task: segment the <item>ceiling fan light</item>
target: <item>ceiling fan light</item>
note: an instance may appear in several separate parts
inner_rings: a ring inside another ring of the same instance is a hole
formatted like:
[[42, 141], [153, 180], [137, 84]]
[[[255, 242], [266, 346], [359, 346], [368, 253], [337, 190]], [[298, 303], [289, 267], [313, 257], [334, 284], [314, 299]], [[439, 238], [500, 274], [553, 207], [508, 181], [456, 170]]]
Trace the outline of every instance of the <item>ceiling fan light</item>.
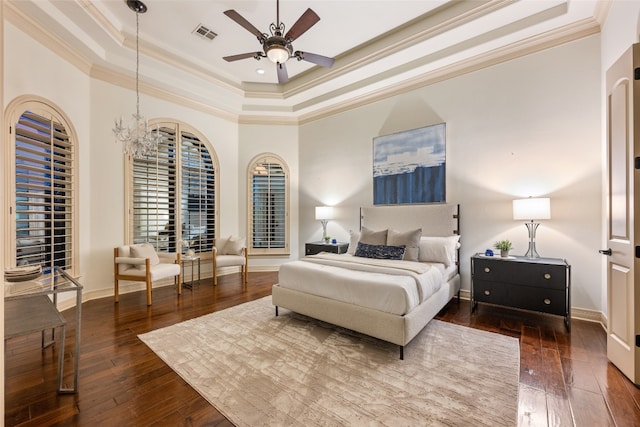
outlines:
[[281, 64], [286, 62], [290, 56], [290, 51], [283, 46], [277, 45], [271, 45], [266, 52], [268, 59], [277, 64]]

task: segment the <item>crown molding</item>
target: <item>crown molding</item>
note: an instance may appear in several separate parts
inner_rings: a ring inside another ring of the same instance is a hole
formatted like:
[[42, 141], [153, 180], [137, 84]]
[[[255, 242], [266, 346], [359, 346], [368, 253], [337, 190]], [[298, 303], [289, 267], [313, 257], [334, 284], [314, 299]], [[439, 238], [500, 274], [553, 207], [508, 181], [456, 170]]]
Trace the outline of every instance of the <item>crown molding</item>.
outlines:
[[334, 104], [329, 107], [299, 116], [299, 122], [303, 124], [324, 118], [423, 87], [508, 61], [576, 40], [600, 33], [600, 25], [595, 19], [591, 18], [539, 35], [534, 36], [516, 43], [481, 54], [407, 80], [401, 83], [396, 83], [361, 96], [353, 97], [346, 101]]
[[594, 18], [599, 22], [600, 26], [604, 25], [611, 9], [614, 0], [601, 0], [596, 3], [594, 10]]
[[[426, 65], [439, 55], [447, 54], [465, 49], [503, 35], [507, 28], [497, 29], [441, 52], [437, 52], [329, 93], [324, 94], [292, 106], [255, 105], [245, 104], [242, 109], [248, 113], [236, 113], [181, 95], [175, 90], [164, 89], [150, 83], [141, 82], [140, 91], [150, 96], [206, 113], [235, 123], [246, 124], [295, 125], [317, 120], [448, 79], [595, 34], [601, 31], [601, 19], [605, 19], [610, 7], [610, 0], [596, 8], [597, 16], [528, 38], [514, 44], [472, 57], [442, 68], [424, 73], [399, 83], [391, 83], [384, 87], [361, 95], [351, 95], [357, 90], [366, 90], [367, 85], [382, 82], [413, 67]], [[422, 16], [400, 28], [387, 40], [380, 39], [362, 48], [362, 52], [347, 52], [336, 61], [354, 62], [339, 68], [335, 73], [345, 73], [361, 67], [382, 55], [388, 55], [468, 21], [510, 4], [515, 0], [486, 0], [479, 6], [470, 7], [468, 2], [454, 3], [428, 19], [439, 19], [439, 25], [433, 28], [433, 22], [421, 31], [416, 31], [415, 25], [424, 25], [426, 17]], [[6, 19], [23, 31], [89, 76], [128, 89], [135, 90], [135, 79], [122, 73], [101, 65], [93, 64], [75, 51], [62, 40], [24, 14], [12, 2], [3, 2]], [[318, 77], [312, 68], [294, 85], [288, 83], [284, 94], [280, 85], [255, 83], [245, 85], [241, 88], [220, 81], [204, 70], [188, 67], [167, 52], [141, 45], [141, 50], [148, 56], [218, 85], [220, 89], [245, 100], [253, 98], [280, 100], [297, 94], [339, 74], [326, 73]], [[92, 17], [118, 42], [135, 50], [135, 42], [126, 38], [87, 0], [78, 0]], [[556, 6], [540, 13], [539, 19], [548, 19], [561, 10]], [[447, 19], [445, 12], [455, 15], [461, 11], [452, 8], [464, 6], [470, 8], [457, 19]], [[323, 102], [332, 104], [307, 113], [301, 113], [304, 109], [313, 108]], [[524, 23], [514, 23], [510, 30], [517, 29]], [[342, 102], [333, 102], [340, 97], [350, 98]]]
[[82, 72], [88, 75], [92, 66], [91, 61], [79, 54], [61, 39], [47, 30], [43, 28], [31, 18], [22, 13], [13, 3], [2, 1], [2, 7], [4, 7], [4, 18], [14, 25], [40, 43], [50, 49], [55, 53], [66, 60]]
[[449, 2], [389, 32], [350, 50], [337, 57], [334, 66], [330, 69], [314, 68], [298, 76], [292, 82], [285, 85], [284, 97], [285, 99], [311, 89], [320, 84], [326, 83], [338, 77], [355, 71], [365, 66], [416, 45], [514, 3], [514, 0], [485, 0], [473, 2]]
[[[239, 116], [222, 109], [197, 101], [172, 91], [166, 90], [140, 80], [139, 85], [139, 91], [153, 97], [212, 115], [227, 120], [238, 123]], [[135, 78], [130, 77], [102, 66], [94, 65], [91, 70], [90, 77], [131, 90], [135, 90], [136, 82]]]
[[297, 117], [287, 117], [262, 115], [241, 115], [238, 121], [239, 124], [252, 125], [275, 125], [292, 126], [296, 126], [300, 124]]

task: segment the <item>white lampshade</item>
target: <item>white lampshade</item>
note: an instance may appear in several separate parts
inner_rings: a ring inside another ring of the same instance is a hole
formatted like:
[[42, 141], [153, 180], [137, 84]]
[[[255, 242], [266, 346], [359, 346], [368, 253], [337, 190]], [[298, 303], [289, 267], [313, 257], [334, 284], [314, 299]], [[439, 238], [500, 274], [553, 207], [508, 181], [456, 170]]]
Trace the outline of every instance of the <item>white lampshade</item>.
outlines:
[[333, 207], [327, 206], [319, 206], [315, 208], [315, 219], [318, 220], [328, 220], [333, 219]]
[[513, 220], [531, 220], [550, 219], [550, 198], [528, 198], [526, 199], [519, 199], [513, 200]]

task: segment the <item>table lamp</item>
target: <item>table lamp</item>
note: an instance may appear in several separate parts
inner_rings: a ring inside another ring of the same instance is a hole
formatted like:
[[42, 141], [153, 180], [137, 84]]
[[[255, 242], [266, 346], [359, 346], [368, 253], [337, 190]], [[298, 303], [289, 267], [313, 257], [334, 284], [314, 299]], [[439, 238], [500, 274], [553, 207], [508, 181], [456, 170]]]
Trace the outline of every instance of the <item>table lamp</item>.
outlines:
[[513, 200], [513, 220], [527, 220], [531, 221], [524, 224], [527, 227], [529, 235], [529, 246], [525, 257], [532, 258], [540, 258], [535, 246], [535, 236], [537, 228], [540, 224], [533, 221], [544, 219], [550, 219], [550, 198], [536, 198], [530, 197], [525, 199], [519, 199]]
[[327, 237], [326, 229], [328, 220], [333, 219], [333, 207], [327, 206], [319, 206], [315, 208], [315, 219], [321, 221], [323, 229], [323, 235], [322, 240], [325, 241]]

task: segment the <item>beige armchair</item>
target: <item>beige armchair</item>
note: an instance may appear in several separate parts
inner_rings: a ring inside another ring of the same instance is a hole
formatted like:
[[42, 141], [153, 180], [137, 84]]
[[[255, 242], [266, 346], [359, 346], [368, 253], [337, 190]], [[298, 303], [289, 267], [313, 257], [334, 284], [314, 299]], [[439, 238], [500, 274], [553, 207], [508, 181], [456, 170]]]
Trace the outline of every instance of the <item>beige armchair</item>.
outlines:
[[143, 281], [146, 283], [147, 301], [147, 305], [152, 305], [152, 282], [165, 278], [174, 277], [174, 283], [177, 284], [178, 294], [182, 294], [181, 267], [180, 253], [158, 253], [150, 243], [143, 243], [142, 244], [126, 245], [114, 248], [114, 284], [115, 302], [119, 302], [119, 280], [136, 281]]
[[243, 284], [247, 283], [248, 279], [247, 275], [248, 271], [248, 253], [244, 238], [231, 236], [229, 237], [216, 239], [215, 245], [213, 249], [213, 270], [214, 286], [217, 285], [217, 270], [219, 267], [240, 266], [242, 276]]

